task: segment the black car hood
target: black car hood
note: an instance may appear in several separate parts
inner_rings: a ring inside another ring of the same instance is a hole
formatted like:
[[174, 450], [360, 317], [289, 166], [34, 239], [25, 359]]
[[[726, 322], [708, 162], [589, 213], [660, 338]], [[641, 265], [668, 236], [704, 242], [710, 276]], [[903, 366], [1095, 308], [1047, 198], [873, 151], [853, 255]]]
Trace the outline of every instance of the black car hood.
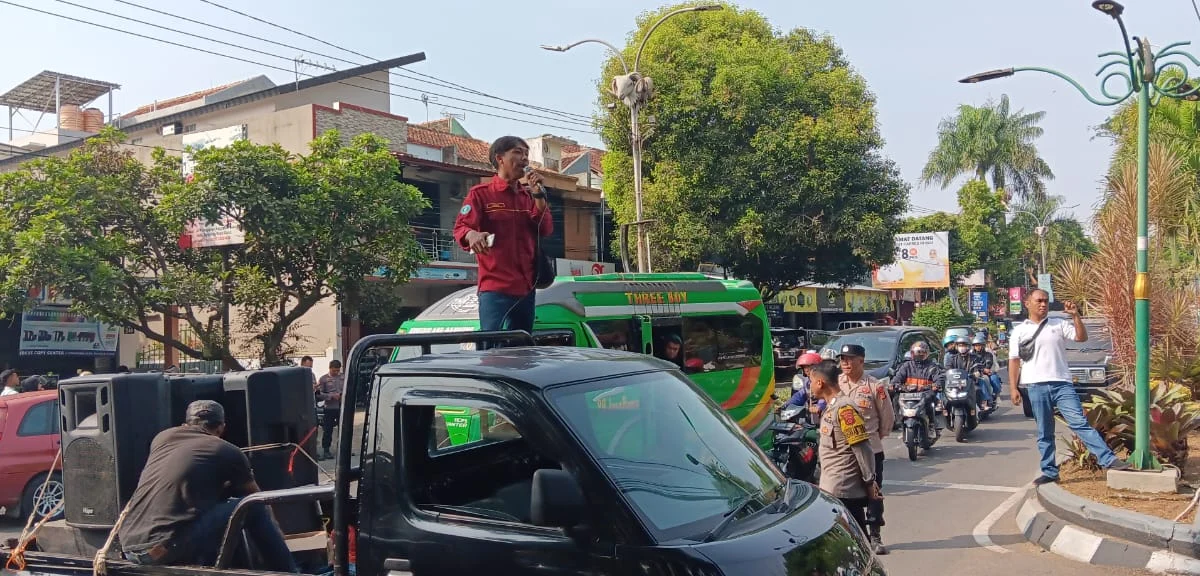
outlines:
[[874, 556], [862, 532], [837, 501], [808, 484], [798, 483], [789, 512], [767, 516], [772, 521], [731, 533], [728, 538], [695, 546], [694, 551], [710, 559], [724, 575], [769, 575], [856, 574], [866, 576], [885, 576], [882, 566]]

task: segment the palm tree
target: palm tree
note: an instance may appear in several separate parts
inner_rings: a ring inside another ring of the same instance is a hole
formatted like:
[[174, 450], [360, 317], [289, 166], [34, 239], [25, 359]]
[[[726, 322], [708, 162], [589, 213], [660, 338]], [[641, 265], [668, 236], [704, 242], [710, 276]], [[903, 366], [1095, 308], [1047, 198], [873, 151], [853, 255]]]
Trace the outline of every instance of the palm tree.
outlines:
[[925, 186], [936, 181], [944, 190], [956, 178], [964, 174], [970, 174], [981, 180], [990, 180], [995, 190], [1003, 189], [1021, 199], [1039, 199], [1045, 196], [1044, 180], [1053, 179], [1053, 174], [1046, 162], [1039, 155], [1034, 141], [1044, 133], [1038, 124], [1046, 114], [1040, 111], [1026, 114], [1022, 109], [1011, 113], [1008, 95], [1003, 95], [998, 104], [989, 100], [983, 107], [960, 105], [957, 115], [942, 120], [938, 128], [938, 144], [932, 152], [922, 172], [921, 181]]

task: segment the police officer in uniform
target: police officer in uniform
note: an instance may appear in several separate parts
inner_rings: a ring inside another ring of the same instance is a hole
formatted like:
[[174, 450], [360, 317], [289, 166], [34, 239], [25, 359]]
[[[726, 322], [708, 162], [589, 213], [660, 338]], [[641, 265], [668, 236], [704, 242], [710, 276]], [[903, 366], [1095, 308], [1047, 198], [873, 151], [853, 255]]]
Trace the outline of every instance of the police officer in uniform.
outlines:
[[819, 444], [819, 457], [821, 468], [820, 489], [839, 499], [862, 529], [866, 531], [865, 511], [869, 501], [882, 499], [875, 475], [875, 461], [865, 421], [850, 399], [841, 394], [838, 382], [840, 370], [832, 360], [825, 360], [810, 369], [810, 389], [814, 397], [825, 400], [828, 406], [821, 417]]
[[[876, 483], [881, 487], [883, 482], [884, 447], [882, 441], [892, 429], [895, 423], [895, 414], [885, 383], [865, 373], [865, 350], [861, 345], [845, 344], [837, 355], [842, 373], [839, 378], [839, 386], [843, 395], [851, 401], [863, 417], [874, 459]], [[887, 550], [882, 544], [881, 527], [885, 525], [883, 517], [883, 500], [876, 499], [869, 501], [866, 511], [867, 533], [876, 554], [887, 555]]]

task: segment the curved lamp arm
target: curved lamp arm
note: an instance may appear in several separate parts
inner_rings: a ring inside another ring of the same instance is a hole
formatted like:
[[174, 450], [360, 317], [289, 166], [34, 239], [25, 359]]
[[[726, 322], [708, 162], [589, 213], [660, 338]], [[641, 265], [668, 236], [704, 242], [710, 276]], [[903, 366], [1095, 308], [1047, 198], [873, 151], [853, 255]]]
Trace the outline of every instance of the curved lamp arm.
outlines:
[[546, 50], [560, 52], [565, 52], [573, 48], [586, 43], [595, 43], [600, 44], [608, 48], [616, 57], [621, 64], [626, 75], [629, 75], [629, 68], [622, 54], [618, 49], [608, 42], [598, 39], [584, 39], [565, 46], [558, 46], [542, 45], [541, 48]]
[[639, 69], [640, 58], [648, 40], [655, 30], [668, 19], [679, 14], [690, 12], [695, 12], [720, 10], [724, 7], [720, 5], [701, 5], [681, 8], [666, 14], [661, 18], [646, 32], [635, 56], [633, 71], [637, 72]]
[[[1015, 72], [1021, 72], [1028, 71], [1045, 73], [1062, 79], [1072, 86], [1091, 103], [1102, 106], [1113, 106], [1121, 103], [1134, 93], [1134, 86], [1133, 81], [1124, 70], [1110, 71], [1101, 78], [1100, 88], [1103, 99], [1096, 98], [1085, 89], [1082, 85], [1072, 78], [1056, 70], [1040, 67], [1017, 67], [1012, 69]], [[1124, 95], [1115, 95], [1109, 92], [1106, 87], [1108, 80], [1115, 77], [1126, 79], [1128, 90]], [[1101, 69], [1102, 72], [1118, 62], [1114, 61]]]

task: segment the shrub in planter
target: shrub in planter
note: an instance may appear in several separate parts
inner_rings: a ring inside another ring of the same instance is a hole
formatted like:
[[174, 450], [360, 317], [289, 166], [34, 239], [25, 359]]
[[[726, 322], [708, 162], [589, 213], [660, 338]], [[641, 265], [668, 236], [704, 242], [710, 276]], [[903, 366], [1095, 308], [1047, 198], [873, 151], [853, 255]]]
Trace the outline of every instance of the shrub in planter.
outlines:
[[[1152, 451], [1159, 460], [1182, 468], [1186, 463], [1188, 452], [1187, 436], [1191, 432], [1200, 428], [1200, 402], [1193, 401], [1190, 390], [1183, 385], [1164, 381], [1153, 381], [1150, 387], [1150, 431]], [[1089, 424], [1099, 432], [1111, 449], [1118, 453], [1125, 453], [1133, 449], [1135, 442], [1135, 392], [1114, 389], [1099, 391], [1083, 405]], [[1073, 435], [1065, 439], [1065, 448], [1073, 460], [1087, 459], [1079, 452], [1087, 453], [1086, 448]]]

